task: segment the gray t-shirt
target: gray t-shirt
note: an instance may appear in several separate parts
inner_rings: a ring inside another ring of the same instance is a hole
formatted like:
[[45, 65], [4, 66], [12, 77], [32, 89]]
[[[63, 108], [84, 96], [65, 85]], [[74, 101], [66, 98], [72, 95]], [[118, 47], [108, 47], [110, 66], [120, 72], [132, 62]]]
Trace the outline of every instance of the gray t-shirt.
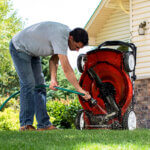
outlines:
[[69, 34], [70, 30], [69, 27], [60, 23], [53, 22], [47, 21], [48, 22], [43, 22], [35, 24], [21, 31], [12, 38], [12, 41], [16, 49], [19, 51], [25, 52], [33, 56], [46, 56], [56, 54], [60, 54], [67, 55], [68, 43]]

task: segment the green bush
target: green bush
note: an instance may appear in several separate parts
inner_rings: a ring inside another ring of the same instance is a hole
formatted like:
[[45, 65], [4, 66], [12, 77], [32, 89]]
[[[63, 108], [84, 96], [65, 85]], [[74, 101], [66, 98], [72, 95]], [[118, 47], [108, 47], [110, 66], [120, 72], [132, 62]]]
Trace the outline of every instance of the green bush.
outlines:
[[[19, 130], [20, 126], [19, 121], [19, 111], [18, 109], [14, 109], [12, 105], [11, 107], [3, 109], [4, 110], [0, 112], [0, 131], [3, 130], [8, 130], [6, 131], [11, 130]], [[33, 126], [35, 126], [36, 128], [37, 123], [35, 117], [34, 120]]]
[[3, 111], [1, 112], [0, 113], [0, 130], [18, 130], [19, 128], [19, 111], [17, 110], [15, 110], [11, 107], [7, 108]]
[[76, 115], [79, 109], [81, 109], [81, 106], [78, 100], [76, 99], [74, 100], [66, 100], [50, 101], [47, 102], [47, 108], [48, 114], [54, 118], [53, 122], [53, 126], [54, 125], [60, 128], [74, 128], [74, 123]]
[[[47, 109], [48, 113], [50, 116], [50, 120], [53, 124], [54, 125], [60, 128], [75, 128], [74, 125], [75, 118], [77, 113], [80, 108], [81, 110], [81, 106], [77, 98], [74, 100], [51, 100], [47, 101]], [[19, 100], [11, 99], [0, 112], [0, 130], [19, 130], [20, 125], [19, 124], [19, 108], [20, 108], [19, 104]], [[0, 105], [8, 98], [1, 98]], [[34, 124], [33, 124], [36, 128], [37, 123], [35, 118], [34, 120]]]

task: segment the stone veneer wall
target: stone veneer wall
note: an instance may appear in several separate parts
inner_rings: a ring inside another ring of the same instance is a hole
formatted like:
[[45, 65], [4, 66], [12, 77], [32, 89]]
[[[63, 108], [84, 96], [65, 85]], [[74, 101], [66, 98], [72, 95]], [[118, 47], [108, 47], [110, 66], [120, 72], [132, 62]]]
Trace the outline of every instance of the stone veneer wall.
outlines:
[[150, 128], [150, 79], [144, 79], [140, 80], [136, 80], [135, 83], [135, 91], [134, 89], [135, 94], [135, 98], [136, 102], [135, 106], [135, 110], [137, 118], [137, 128]]

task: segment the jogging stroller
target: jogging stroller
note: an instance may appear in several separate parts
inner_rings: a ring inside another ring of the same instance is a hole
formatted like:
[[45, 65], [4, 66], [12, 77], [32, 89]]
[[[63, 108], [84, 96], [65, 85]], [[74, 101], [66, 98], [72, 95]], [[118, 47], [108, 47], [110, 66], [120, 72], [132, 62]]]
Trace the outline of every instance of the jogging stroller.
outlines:
[[[76, 118], [75, 123], [76, 128], [81, 130], [84, 129], [100, 129], [98, 128], [107, 129], [127, 129], [132, 130], [136, 128], [136, 116], [134, 110], [135, 99], [134, 96], [134, 82], [136, 79], [135, 71], [136, 59], [136, 48], [134, 44], [120, 41], [106, 41], [98, 46], [96, 49], [90, 51], [85, 54], [81, 54], [78, 56], [77, 63], [78, 70], [82, 73], [80, 78], [79, 83], [81, 87], [90, 93], [93, 99], [92, 101], [86, 101], [79, 95], [79, 101], [83, 109], [78, 111]], [[106, 46], [115, 46], [115, 47], [119, 46], [121, 50], [109, 48]], [[128, 51], [122, 51], [121, 47], [125, 47]]]

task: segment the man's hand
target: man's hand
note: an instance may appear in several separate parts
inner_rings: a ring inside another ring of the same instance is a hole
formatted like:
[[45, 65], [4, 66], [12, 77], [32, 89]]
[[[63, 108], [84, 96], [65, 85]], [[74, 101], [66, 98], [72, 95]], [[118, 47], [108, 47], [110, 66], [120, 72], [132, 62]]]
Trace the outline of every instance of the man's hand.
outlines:
[[86, 95], [82, 96], [87, 102], [90, 98], [91, 100], [91, 94], [90, 96], [89, 92], [86, 91], [82, 89], [78, 92], [80, 92]]
[[51, 80], [51, 82], [49, 88], [52, 90], [57, 91], [57, 89], [53, 87], [58, 86], [58, 82], [55, 80]]

